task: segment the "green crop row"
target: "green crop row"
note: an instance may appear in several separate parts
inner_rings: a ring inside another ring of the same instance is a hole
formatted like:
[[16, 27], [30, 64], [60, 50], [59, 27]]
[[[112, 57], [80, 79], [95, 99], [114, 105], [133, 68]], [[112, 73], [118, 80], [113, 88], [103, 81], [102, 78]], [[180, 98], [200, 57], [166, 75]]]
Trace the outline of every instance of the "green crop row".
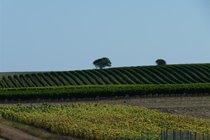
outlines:
[[175, 84], [198, 83], [210, 83], [210, 64], [192, 64], [190, 65], [177, 65], [155, 66], [131, 67], [118, 68], [114, 68], [98, 70], [90, 70], [58, 72], [43, 72], [35, 73], [19, 74], [15, 75], [15, 74], [3, 76], [0, 80], [0, 88], [8, 88], [31, 87], [38, 87], [57, 86], [80, 85], [110, 85], [114, 84], [118, 85], [123, 84]]
[[78, 86], [50, 87], [30, 88], [22, 88], [0, 89], [0, 100], [24, 100], [47, 99], [63, 99], [84, 98], [90, 98], [107, 97], [130, 96], [136, 96], [134, 95], [143, 96], [174, 96], [181, 95], [181, 96], [210, 94], [210, 84], [204, 84], [200, 83], [202, 84], [157, 84], [135, 85], [100, 85]]

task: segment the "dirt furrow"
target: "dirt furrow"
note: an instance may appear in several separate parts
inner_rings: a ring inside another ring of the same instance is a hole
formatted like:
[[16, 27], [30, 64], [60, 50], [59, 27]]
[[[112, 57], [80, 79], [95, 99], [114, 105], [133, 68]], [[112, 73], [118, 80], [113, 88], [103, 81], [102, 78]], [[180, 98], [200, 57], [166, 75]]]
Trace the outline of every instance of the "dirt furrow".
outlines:
[[36, 137], [28, 134], [18, 129], [11, 127], [1, 124], [0, 125], [0, 136], [2, 136], [4, 138], [11, 140], [43, 140], [41, 139]]

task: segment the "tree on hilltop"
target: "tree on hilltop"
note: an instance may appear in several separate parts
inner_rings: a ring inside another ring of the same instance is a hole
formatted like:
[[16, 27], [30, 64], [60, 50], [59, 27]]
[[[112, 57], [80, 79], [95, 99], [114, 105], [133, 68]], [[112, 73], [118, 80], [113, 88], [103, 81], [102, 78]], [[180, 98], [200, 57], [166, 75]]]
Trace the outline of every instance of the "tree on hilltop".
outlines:
[[105, 57], [98, 59], [93, 62], [93, 65], [97, 68], [104, 69], [102, 68], [109, 66], [107, 67], [111, 67], [112, 64], [111, 63], [110, 59], [106, 57]]
[[166, 65], [166, 61], [163, 59], [157, 59], [156, 62], [157, 65]]

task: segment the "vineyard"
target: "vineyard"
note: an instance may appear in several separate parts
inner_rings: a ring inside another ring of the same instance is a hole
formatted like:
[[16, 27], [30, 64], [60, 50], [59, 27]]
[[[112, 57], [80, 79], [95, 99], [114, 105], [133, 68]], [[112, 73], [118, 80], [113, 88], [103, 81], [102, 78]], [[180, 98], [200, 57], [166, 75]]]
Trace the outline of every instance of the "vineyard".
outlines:
[[0, 73], [0, 88], [9, 88], [32, 87], [39, 87], [62, 86], [66, 86], [73, 85], [71, 86], [86, 85], [111, 85], [134, 84], [166, 84], [201, 83], [210, 83], [210, 64], [185, 64], [181, 65], [177, 65], [155, 66], [149, 66], [129, 67], [115, 68], [105, 69], [83, 70], [72, 71], [56, 72], [41, 72], [19, 73]]
[[197, 83], [193, 84], [144, 84], [136, 85], [138, 84], [132, 85], [98, 85], [76, 86], [53, 87], [46, 87], [24, 88], [16, 88], [0, 89], [0, 101], [15, 101], [42, 100], [53, 100], [80, 99], [88, 99], [103, 98], [124, 97], [128, 96], [151, 97], [160, 96], [158, 97], [169, 96], [196, 96], [209, 95], [210, 91], [210, 84], [206, 83]]
[[84, 139], [105, 139], [109, 140], [116, 139], [137, 139], [145, 137], [151, 139], [159, 139], [160, 137], [161, 130], [190, 130], [197, 133], [206, 133], [210, 131], [210, 120], [192, 118], [190, 117], [180, 116], [163, 113], [141, 107], [116, 105], [98, 104], [74, 104], [70, 105], [60, 104], [54, 105], [50, 104], [32, 105], [19, 105], [10, 105], [0, 106], [0, 114], [3, 118], [34, 126], [45, 129], [49, 131], [57, 134], [73, 136]]
[[20, 103], [22, 101], [39, 102], [39, 104], [0, 105], [0, 117], [9, 120], [41, 128], [53, 133], [65, 136], [71, 136], [83, 139], [103, 139], [107, 140], [118, 139], [149, 139], [153, 140], [160, 139], [161, 135], [165, 130], [184, 131], [195, 133], [197, 135], [209, 134], [210, 128], [210, 119], [198, 119], [190, 117], [162, 113], [142, 107], [132, 106], [100, 104], [99, 103], [85, 104], [71, 103], [73, 104], [40, 104], [40, 102], [51, 101], [75, 101], [79, 100], [108, 99], [115, 98], [113, 99], [136, 97], [191, 96], [210, 95], [210, 64], [187, 64], [185, 65], [146, 66], [134, 67], [128, 67], [104, 69], [84, 70], [56, 72], [24, 72], [0, 73], [0, 103], [16, 102]]

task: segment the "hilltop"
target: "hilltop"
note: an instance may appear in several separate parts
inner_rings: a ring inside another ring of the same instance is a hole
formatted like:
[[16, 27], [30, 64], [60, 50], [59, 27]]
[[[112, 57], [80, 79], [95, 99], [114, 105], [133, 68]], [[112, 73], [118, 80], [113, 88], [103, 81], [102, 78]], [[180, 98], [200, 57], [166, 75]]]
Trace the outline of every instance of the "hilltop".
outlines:
[[182, 64], [180, 65], [176, 65], [154, 66], [139, 66], [114, 68], [104, 69], [82, 70], [70, 71], [48, 72], [24, 72], [0, 73], [0, 87], [3, 88], [31, 87], [41, 87], [58, 86], [81, 85], [102, 85], [125, 84], [175, 84], [198, 83], [210, 83], [210, 64]]

